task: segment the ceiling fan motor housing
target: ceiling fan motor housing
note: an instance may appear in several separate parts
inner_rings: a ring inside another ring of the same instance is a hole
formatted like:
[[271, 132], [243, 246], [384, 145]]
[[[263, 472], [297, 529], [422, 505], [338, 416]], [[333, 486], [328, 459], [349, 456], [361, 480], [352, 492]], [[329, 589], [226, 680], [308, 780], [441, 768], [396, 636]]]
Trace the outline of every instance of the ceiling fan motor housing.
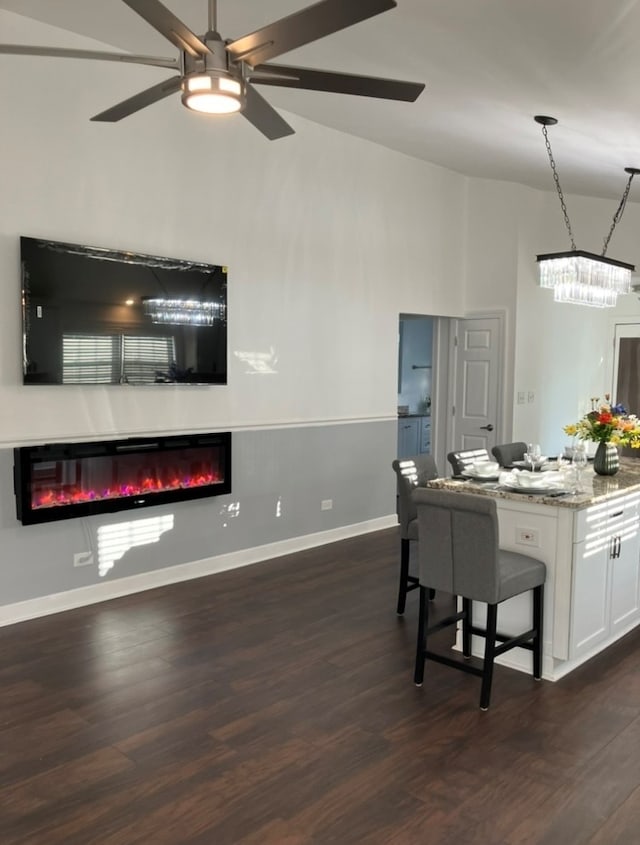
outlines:
[[210, 113], [230, 113], [240, 111], [244, 108], [246, 101], [246, 90], [241, 68], [230, 67], [229, 56], [225, 44], [217, 32], [208, 32], [202, 39], [209, 49], [208, 53], [198, 56], [193, 56], [183, 51], [183, 78], [181, 84], [183, 104], [193, 110]]

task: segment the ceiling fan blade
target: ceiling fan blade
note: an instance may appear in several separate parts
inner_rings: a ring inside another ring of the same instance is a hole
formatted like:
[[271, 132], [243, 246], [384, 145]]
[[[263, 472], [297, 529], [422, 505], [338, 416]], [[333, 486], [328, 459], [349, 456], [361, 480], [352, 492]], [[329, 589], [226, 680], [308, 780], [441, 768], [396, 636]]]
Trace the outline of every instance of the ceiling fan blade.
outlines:
[[397, 0], [361, 0], [349, 2], [342, 0], [321, 0], [313, 5], [270, 24], [227, 45], [227, 49], [235, 61], [242, 60], [252, 67], [289, 51], [395, 7]]
[[0, 44], [0, 54], [28, 55], [37, 56], [103, 60], [157, 66], [175, 69], [179, 69], [179, 63], [177, 59], [96, 51], [38, 46], [17, 45], [9, 44]]
[[320, 91], [411, 102], [415, 101], [425, 87], [425, 84], [389, 79], [355, 75], [297, 67], [269, 64], [256, 66], [250, 75], [252, 83]]
[[91, 121], [115, 122], [180, 90], [182, 76], [176, 76], [162, 82], [135, 95], [103, 112], [92, 117]]
[[195, 34], [178, 18], [158, 0], [123, 0], [130, 8], [144, 19], [180, 50], [185, 51], [194, 57], [203, 56], [209, 54], [210, 50], [199, 37]]
[[262, 96], [248, 83], [246, 93], [246, 104], [242, 114], [256, 128], [271, 141], [293, 134], [294, 130]]

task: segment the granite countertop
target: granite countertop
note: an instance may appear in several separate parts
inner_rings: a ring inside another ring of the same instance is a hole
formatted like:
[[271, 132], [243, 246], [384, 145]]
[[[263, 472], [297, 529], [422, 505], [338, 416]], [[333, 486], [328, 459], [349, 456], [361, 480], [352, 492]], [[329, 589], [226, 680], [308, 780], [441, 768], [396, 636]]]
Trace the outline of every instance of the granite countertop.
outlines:
[[487, 495], [497, 498], [515, 501], [525, 501], [537, 504], [576, 509], [580, 509], [635, 490], [640, 491], [640, 460], [635, 458], [621, 458], [620, 469], [615, 476], [600, 476], [595, 474], [591, 465], [583, 472], [583, 491], [576, 494], [557, 495], [529, 494], [514, 492], [498, 486], [497, 482], [462, 481], [449, 478], [440, 478], [427, 482], [426, 486], [445, 490]]

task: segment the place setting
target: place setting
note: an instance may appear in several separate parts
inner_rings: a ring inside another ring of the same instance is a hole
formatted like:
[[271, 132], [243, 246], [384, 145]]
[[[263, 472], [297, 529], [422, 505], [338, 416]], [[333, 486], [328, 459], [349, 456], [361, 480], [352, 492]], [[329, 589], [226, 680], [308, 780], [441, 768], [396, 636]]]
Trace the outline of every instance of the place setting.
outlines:
[[539, 444], [529, 444], [522, 461], [514, 461], [513, 466], [504, 470], [499, 477], [499, 488], [511, 492], [537, 496], [557, 497], [575, 493], [582, 487], [582, 471], [586, 466], [586, 459], [582, 465], [579, 455], [573, 462], [568, 462], [562, 453], [553, 459], [543, 454]]
[[459, 474], [462, 479], [478, 483], [484, 487], [499, 491], [539, 496], [556, 497], [572, 494], [581, 486], [579, 459], [569, 462], [561, 455], [551, 458], [542, 454], [541, 447], [537, 444], [530, 444], [521, 461], [514, 461], [509, 467], [501, 467], [498, 462], [485, 459], [471, 463]]

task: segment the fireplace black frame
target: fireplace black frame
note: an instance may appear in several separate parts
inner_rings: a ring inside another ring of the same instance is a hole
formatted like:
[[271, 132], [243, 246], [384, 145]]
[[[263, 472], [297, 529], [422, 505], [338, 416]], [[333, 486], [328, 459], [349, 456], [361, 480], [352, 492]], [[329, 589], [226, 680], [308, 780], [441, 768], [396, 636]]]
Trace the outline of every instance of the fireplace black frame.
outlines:
[[[17, 519], [25, 525], [56, 521], [66, 519], [143, 508], [163, 504], [227, 494], [231, 492], [231, 432], [145, 437], [110, 440], [57, 443], [14, 448], [14, 487]], [[34, 467], [47, 463], [136, 455], [165, 454], [172, 451], [192, 450], [200, 447], [220, 449], [220, 480], [199, 486], [181, 487], [177, 489], [152, 490], [141, 493], [49, 506], [34, 507], [32, 500]]]

